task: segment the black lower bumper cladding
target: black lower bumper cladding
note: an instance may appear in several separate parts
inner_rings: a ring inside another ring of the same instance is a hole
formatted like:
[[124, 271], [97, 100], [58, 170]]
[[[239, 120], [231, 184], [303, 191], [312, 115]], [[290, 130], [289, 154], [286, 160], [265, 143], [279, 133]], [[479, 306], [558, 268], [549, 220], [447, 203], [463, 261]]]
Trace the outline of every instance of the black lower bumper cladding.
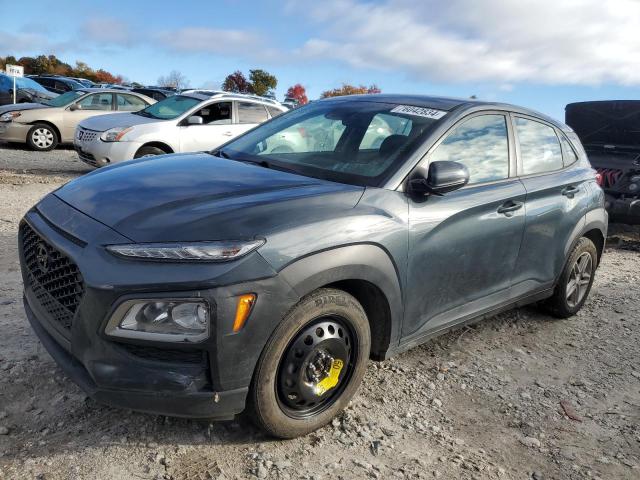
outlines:
[[[220, 392], [207, 391], [182, 393], [174, 391], [165, 391], [161, 388], [155, 391], [137, 390], [133, 388], [125, 390], [101, 388], [95, 381], [92, 375], [100, 375], [99, 369], [109, 369], [114, 366], [105, 364], [92, 366], [98, 371], [90, 372], [85, 366], [54, 339], [36, 316], [25, 296], [24, 305], [29, 322], [45, 348], [66, 374], [89, 396], [97, 401], [116, 407], [170, 416], [193, 418], [207, 418], [221, 420], [232, 419], [244, 409], [248, 388], [242, 388]], [[126, 366], [131, 371], [130, 378], [138, 378], [142, 385], [149, 372], [142, 369], [136, 371], [136, 365], [131, 363]]]

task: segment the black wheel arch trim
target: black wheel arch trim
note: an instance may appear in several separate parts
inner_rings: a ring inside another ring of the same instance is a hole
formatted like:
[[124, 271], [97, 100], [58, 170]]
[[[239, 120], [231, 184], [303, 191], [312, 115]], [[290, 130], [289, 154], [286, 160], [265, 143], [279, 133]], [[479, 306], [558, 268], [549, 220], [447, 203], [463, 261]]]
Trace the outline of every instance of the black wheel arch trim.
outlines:
[[362, 281], [371, 284], [379, 289], [384, 296], [389, 308], [390, 331], [387, 345], [375, 357], [388, 358], [388, 352], [398, 345], [400, 340], [402, 320], [404, 315], [403, 302], [403, 292], [397, 267], [388, 252], [380, 246], [372, 243], [359, 243], [336, 247], [310, 254], [300, 258], [289, 264], [280, 270], [279, 275], [294, 291], [301, 298], [319, 288], [347, 281]]

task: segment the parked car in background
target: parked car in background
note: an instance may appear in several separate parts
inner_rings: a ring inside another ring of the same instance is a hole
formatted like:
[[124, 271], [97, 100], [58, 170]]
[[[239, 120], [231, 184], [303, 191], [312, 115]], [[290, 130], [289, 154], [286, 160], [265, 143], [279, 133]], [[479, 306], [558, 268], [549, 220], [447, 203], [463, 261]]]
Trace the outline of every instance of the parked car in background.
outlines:
[[[304, 435], [328, 423], [346, 407], [362, 382], [369, 358], [386, 359], [454, 328], [520, 305], [540, 302], [559, 319], [575, 315], [587, 300], [602, 254], [608, 227], [603, 194], [578, 139], [565, 125], [532, 111], [510, 105], [433, 97], [382, 95], [325, 99], [286, 113], [208, 153], [172, 155], [122, 164], [73, 180], [45, 197], [19, 224], [19, 244], [27, 318], [44, 345], [65, 372], [95, 399], [123, 408], [184, 417], [229, 419], [248, 408], [250, 418], [272, 435], [287, 438]], [[332, 143], [284, 153], [267, 153], [263, 146], [286, 130], [307, 128], [322, 129]], [[191, 101], [178, 94], [146, 110], [169, 116]], [[377, 117], [390, 126], [381, 142], [365, 142], [368, 127]], [[241, 104], [249, 100], [229, 96], [218, 101]]]
[[176, 94], [176, 92], [171, 90], [157, 88], [143, 87], [133, 88], [132, 91], [138, 93], [139, 93], [159, 101]]
[[[16, 102], [21, 104], [28, 103], [38, 103], [49, 100], [58, 96], [48, 91], [38, 83], [27, 77], [18, 77], [16, 80]], [[13, 95], [14, 77], [3, 74], [0, 74], [0, 105], [4, 105], [13, 104]]]
[[32, 149], [43, 151], [54, 149], [59, 143], [71, 143], [78, 123], [82, 120], [98, 115], [121, 112], [135, 112], [155, 103], [153, 99], [139, 94], [114, 90], [96, 89], [82, 89], [68, 92], [48, 101], [43, 104], [36, 104], [14, 105], [0, 107], [0, 140], [21, 143], [27, 143]]
[[575, 132], [582, 142], [591, 163], [601, 176], [601, 183], [606, 195], [606, 206], [612, 218], [618, 221], [640, 225], [640, 100], [613, 100], [611, 101], [595, 101], [574, 103], [566, 106], [565, 113], [565, 121]]
[[193, 92], [171, 96], [139, 112], [91, 118], [80, 122], [74, 140], [74, 145], [81, 160], [95, 167], [132, 159], [169, 153], [211, 150], [263, 122], [285, 111], [284, 107], [267, 99], [258, 97], [227, 93]]
[[82, 84], [84, 87], [89, 88], [95, 88], [95, 86], [96, 84], [90, 80], [82, 78], [74, 77], [69, 77], [71, 78]]
[[75, 80], [70, 78], [59, 76], [31, 76], [30, 78], [51, 92], [58, 94], [67, 93], [65, 92], [86, 88], [86, 86]]

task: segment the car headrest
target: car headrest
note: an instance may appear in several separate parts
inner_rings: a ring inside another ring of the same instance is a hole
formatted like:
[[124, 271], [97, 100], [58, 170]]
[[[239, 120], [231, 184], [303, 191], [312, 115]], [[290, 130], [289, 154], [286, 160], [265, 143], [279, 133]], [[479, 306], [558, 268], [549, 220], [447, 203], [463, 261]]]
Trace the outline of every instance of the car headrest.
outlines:
[[393, 134], [384, 139], [379, 148], [379, 152], [382, 157], [388, 157], [395, 153], [399, 149], [408, 141], [408, 137], [403, 135]]

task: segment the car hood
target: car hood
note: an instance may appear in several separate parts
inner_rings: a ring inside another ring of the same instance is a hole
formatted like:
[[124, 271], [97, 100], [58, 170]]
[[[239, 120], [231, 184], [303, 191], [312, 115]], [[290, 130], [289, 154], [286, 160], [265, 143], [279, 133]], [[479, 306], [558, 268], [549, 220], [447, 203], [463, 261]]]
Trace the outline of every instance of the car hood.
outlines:
[[91, 130], [103, 132], [112, 128], [126, 126], [126, 127], [163, 121], [158, 119], [145, 117], [131, 113], [113, 113], [115, 114], [97, 115], [99, 116], [90, 117], [79, 123], [81, 127]]
[[270, 233], [291, 227], [342, 216], [356, 205], [365, 188], [321, 180], [217, 157], [207, 154], [176, 154], [131, 161], [98, 170], [73, 181], [54, 192], [57, 197], [73, 207], [136, 242], [168, 242], [247, 239], [258, 237], [268, 237]]
[[31, 110], [36, 109], [47, 109], [52, 107], [39, 103], [21, 103], [17, 104], [12, 104], [8, 105], [0, 106], [0, 115], [8, 112], [17, 111]]

